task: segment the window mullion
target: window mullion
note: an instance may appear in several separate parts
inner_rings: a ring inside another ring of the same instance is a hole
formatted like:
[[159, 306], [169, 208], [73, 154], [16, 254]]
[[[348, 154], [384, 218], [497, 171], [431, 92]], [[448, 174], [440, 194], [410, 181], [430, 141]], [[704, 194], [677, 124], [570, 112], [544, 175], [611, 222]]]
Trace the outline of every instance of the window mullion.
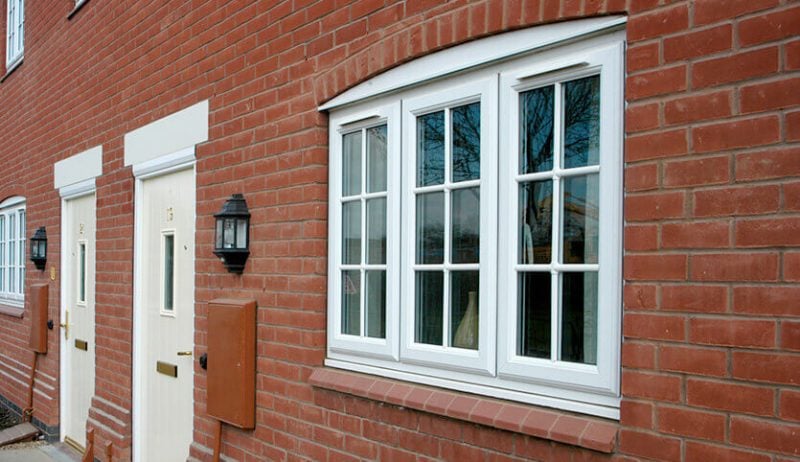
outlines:
[[[555, 83], [554, 94], [553, 153], [553, 165], [552, 214], [551, 263], [561, 263], [561, 191], [562, 187], [559, 175], [554, 174], [561, 169], [563, 145], [563, 128], [562, 91], [560, 83]], [[560, 272], [554, 267], [551, 271], [551, 360], [558, 361], [560, 357], [561, 317], [561, 295]]]
[[367, 231], [367, 202], [366, 198], [367, 184], [367, 161], [368, 157], [367, 148], [367, 134], [366, 129], [361, 129], [361, 159], [360, 163], [361, 175], [360, 196], [361, 208], [360, 236], [361, 240], [360, 251], [360, 282], [359, 299], [360, 313], [359, 336], [364, 337], [366, 333], [366, 313], [367, 309], [366, 304], [366, 272], [364, 268], [367, 261], [366, 256], [368, 242]]
[[451, 273], [447, 266], [451, 261], [451, 193], [450, 189], [451, 169], [451, 113], [450, 108], [444, 108], [444, 176], [443, 180], [444, 190], [444, 213], [443, 222], [444, 226], [443, 253], [443, 327], [442, 345], [446, 347], [450, 347], [450, 320], [451, 316], [450, 277]]

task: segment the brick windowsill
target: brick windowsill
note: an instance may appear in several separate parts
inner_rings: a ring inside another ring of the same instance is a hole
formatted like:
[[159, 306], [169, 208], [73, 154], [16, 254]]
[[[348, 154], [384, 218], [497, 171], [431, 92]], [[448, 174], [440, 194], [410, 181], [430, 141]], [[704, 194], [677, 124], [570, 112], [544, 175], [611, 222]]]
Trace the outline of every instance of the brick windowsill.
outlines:
[[542, 409], [533, 406], [486, 398], [464, 393], [453, 392], [407, 382], [329, 368], [317, 368], [309, 378], [311, 385], [317, 387], [392, 404], [483, 425], [611, 454], [615, 449], [619, 424], [607, 420]]
[[11, 316], [11, 317], [22, 318], [24, 313], [24, 309], [22, 308], [10, 306], [0, 303], [0, 314]]

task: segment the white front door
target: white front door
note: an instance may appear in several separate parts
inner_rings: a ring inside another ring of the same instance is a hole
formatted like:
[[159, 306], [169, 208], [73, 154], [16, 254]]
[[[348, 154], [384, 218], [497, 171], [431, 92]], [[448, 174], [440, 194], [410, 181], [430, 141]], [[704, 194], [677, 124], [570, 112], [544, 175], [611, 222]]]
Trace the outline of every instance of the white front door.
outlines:
[[134, 413], [138, 413], [138, 430], [135, 434], [135, 459], [139, 461], [185, 461], [188, 456], [193, 433], [194, 316], [195, 177], [193, 167], [138, 182], [136, 221], [137, 273], [135, 317], [138, 331], [134, 346], [137, 365], [137, 385], [134, 400]]
[[63, 305], [61, 320], [63, 374], [61, 386], [62, 409], [64, 413], [62, 421], [62, 438], [71, 445], [81, 447], [85, 446], [86, 423], [95, 387], [95, 227], [96, 220], [95, 203], [95, 193], [64, 201], [64, 214], [62, 223], [64, 227], [62, 247], [64, 253], [62, 295]]

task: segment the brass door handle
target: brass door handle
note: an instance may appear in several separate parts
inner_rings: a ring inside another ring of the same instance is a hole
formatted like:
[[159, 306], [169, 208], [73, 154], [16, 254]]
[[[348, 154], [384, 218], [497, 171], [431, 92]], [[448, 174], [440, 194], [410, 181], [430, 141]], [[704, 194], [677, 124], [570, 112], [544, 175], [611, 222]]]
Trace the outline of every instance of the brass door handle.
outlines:
[[64, 328], [65, 341], [69, 339], [69, 311], [65, 309], [65, 322], [60, 324], [60, 327]]
[[193, 351], [178, 351], [177, 354], [179, 356], [193, 356]]

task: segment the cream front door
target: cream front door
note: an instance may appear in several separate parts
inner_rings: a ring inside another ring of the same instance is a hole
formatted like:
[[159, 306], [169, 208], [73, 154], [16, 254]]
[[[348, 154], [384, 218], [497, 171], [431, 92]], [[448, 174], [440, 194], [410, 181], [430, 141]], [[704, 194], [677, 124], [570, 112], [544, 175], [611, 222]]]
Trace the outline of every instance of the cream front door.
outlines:
[[136, 346], [138, 391], [135, 396], [134, 412], [138, 412], [138, 430], [135, 434], [135, 459], [139, 461], [186, 461], [193, 434], [194, 317], [195, 177], [193, 167], [140, 181], [136, 186], [141, 189], [137, 194], [137, 255], [136, 316], [139, 333], [136, 337]]
[[71, 445], [81, 447], [85, 446], [86, 423], [95, 387], [95, 227], [96, 220], [95, 207], [95, 193], [87, 195], [65, 201], [63, 223], [64, 229], [62, 247], [65, 253], [63, 272], [65, 276], [61, 290], [64, 303], [61, 317], [62, 329], [62, 359], [65, 363], [61, 386], [62, 408], [65, 414], [62, 420], [62, 438]]

